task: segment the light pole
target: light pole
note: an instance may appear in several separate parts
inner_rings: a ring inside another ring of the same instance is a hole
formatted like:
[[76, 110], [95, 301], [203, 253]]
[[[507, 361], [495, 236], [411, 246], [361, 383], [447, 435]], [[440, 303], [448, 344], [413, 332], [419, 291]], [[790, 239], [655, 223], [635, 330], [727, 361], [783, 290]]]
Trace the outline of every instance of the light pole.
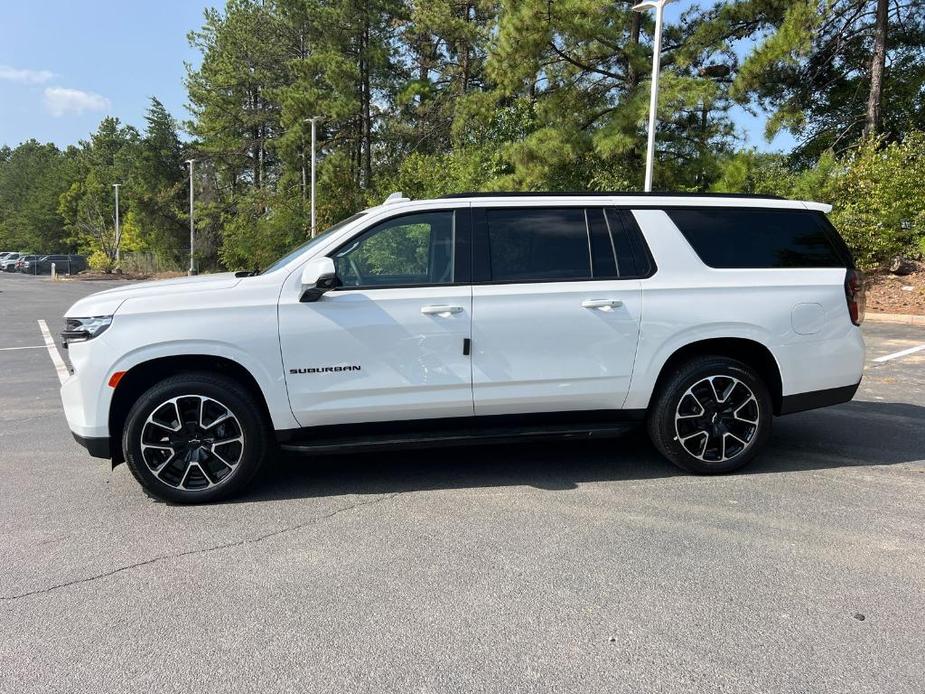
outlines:
[[653, 41], [653, 57], [648, 129], [648, 137], [645, 182], [644, 192], [652, 192], [655, 144], [655, 133], [658, 99], [658, 89], [663, 18], [665, 5], [673, 0], [646, 0], [632, 7], [633, 11], [642, 12], [654, 8], [656, 12], [655, 27]]
[[[316, 234], [316, 122], [321, 118], [317, 116], [309, 118], [305, 118], [303, 122], [311, 122], [311, 184], [310, 188], [311, 192], [310, 196], [311, 214], [311, 237], [314, 238]], [[304, 188], [304, 157], [303, 159], [303, 190]]]
[[195, 250], [195, 233], [194, 210], [194, 181], [193, 176], [195, 159], [190, 159], [185, 162], [189, 165], [189, 205], [190, 227], [190, 262], [188, 274], [192, 276], [196, 274], [195, 258], [194, 254]]
[[119, 189], [122, 184], [116, 183], [111, 185], [113, 186], [115, 193], [115, 259], [117, 266], [120, 261], [120, 244], [121, 240], [119, 198]]

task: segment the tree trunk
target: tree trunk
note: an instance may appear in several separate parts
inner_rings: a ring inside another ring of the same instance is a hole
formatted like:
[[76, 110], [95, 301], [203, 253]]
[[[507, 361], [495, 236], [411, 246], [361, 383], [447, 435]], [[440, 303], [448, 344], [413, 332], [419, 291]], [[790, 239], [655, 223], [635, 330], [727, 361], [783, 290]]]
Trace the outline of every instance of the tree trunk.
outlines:
[[868, 99], [864, 135], [868, 136], [877, 135], [881, 128], [881, 111], [884, 71], [885, 70], [888, 24], [889, 0], [877, 0], [874, 46], [870, 71], [870, 88]]
[[369, 0], [364, 5], [360, 66], [361, 76], [361, 166], [364, 189], [370, 189], [372, 182], [372, 168], [371, 155], [372, 143], [371, 84], [370, 36], [371, 32], [371, 16]]
[[[639, 45], [641, 25], [641, 14], [637, 12], [633, 12], [631, 17], [630, 44], [633, 46]], [[632, 65], [628, 62], [626, 74], [627, 88], [627, 92], [631, 91], [639, 84], [639, 76]]]
[[[470, 61], [470, 44], [468, 34], [463, 38], [461, 47], [462, 65], [462, 78], [459, 87], [459, 92], [461, 96], [466, 94], [468, 90], [471, 70]], [[464, 3], [464, 20], [467, 25], [471, 20], [470, 16], [472, 7], [471, 2]]]
[[[641, 151], [634, 145], [624, 154], [624, 160], [628, 171], [641, 171], [644, 163]], [[627, 55], [626, 80], [625, 89], [627, 94], [631, 94], [637, 87], [640, 83], [640, 76]], [[637, 12], [632, 12], [630, 30], [630, 45], [634, 48], [640, 43], [641, 23], [642, 15]]]

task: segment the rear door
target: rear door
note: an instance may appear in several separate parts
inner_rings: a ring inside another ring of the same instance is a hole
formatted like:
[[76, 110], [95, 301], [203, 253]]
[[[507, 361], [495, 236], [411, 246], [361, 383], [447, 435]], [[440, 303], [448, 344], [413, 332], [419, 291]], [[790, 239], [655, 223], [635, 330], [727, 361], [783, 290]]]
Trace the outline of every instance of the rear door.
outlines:
[[470, 224], [468, 207], [407, 213], [379, 222], [330, 253], [342, 286], [312, 303], [300, 303], [296, 293], [284, 292], [279, 305], [280, 338], [290, 403], [301, 426], [473, 416], [469, 343], [471, 337]]
[[597, 207], [517, 207], [474, 209], [473, 364], [473, 393], [476, 415], [620, 409], [628, 393], [636, 351], [642, 306], [640, 277], [650, 269], [637, 267], [637, 257], [624, 223], [625, 212]]

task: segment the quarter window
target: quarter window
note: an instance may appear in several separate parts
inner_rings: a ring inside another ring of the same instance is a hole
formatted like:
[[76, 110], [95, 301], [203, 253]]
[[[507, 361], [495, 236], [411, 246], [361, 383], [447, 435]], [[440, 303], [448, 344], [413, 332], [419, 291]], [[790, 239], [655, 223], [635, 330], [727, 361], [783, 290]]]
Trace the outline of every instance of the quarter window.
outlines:
[[333, 256], [338, 277], [346, 287], [380, 287], [443, 284], [454, 283], [455, 249], [455, 233], [454, 214], [451, 210], [408, 215], [388, 220], [376, 226], [339, 249]]
[[819, 212], [783, 209], [777, 210], [757, 209], [704, 208], [700, 209], [668, 209], [667, 213], [704, 263], [715, 268], [799, 268], [846, 267], [849, 263], [836, 248], [824, 225], [825, 221]]

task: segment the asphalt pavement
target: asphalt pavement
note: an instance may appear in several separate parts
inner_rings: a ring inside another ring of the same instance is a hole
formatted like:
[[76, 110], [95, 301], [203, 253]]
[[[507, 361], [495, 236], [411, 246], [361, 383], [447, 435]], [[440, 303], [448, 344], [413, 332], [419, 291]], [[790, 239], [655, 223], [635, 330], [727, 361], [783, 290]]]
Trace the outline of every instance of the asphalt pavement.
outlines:
[[179, 508], [146, 498], [126, 468], [91, 458], [71, 439], [59, 400], [57, 376], [36, 321], [45, 320], [55, 335], [70, 302], [113, 284], [0, 275], [0, 692], [806, 692], [924, 692], [925, 670], [925, 350], [874, 362], [925, 343], [923, 328], [869, 323], [864, 328], [870, 356], [862, 387], [853, 403], [778, 419], [768, 450], [743, 473], [715, 478], [689, 477], [659, 458], [641, 434], [605, 441], [390, 453], [278, 461], [248, 495], [231, 503]]

